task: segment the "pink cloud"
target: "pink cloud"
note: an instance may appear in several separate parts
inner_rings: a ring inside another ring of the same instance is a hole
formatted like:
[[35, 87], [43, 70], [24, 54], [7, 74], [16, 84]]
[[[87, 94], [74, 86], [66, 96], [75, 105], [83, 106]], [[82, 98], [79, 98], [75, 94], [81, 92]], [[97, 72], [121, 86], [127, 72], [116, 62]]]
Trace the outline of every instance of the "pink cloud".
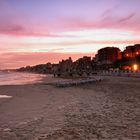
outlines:
[[73, 30], [90, 29], [117, 29], [121, 30], [122, 29], [128, 31], [133, 31], [133, 32], [137, 31], [138, 28], [140, 28], [140, 23], [139, 25], [140, 19], [139, 15], [135, 15], [137, 14], [135, 12], [131, 12], [125, 15], [125, 14], [120, 15], [116, 15], [114, 12], [117, 7], [118, 9], [118, 6], [115, 6], [115, 7], [108, 9], [105, 11], [103, 13], [100, 17], [96, 19], [92, 18], [89, 20], [83, 18], [75, 17], [64, 17], [61, 19], [62, 23], [61, 23], [63, 26], [65, 31], [68, 30]]
[[0, 23], [0, 34], [3, 34], [15, 36], [53, 36], [51, 35], [47, 32], [45, 33], [37, 31], [32, 31], [30, 27], [28, 29], [25, 25], [17, 24], [8, 23], [6, 22], [7, 23], [3, 22], [5, 23]]
[[[70, 49], [66, 46], [74, 46], [79, 45], [77, 46], [82, 45], [88, 45], [92, 44], [90, 45], [94, 44], [92, 45], [100, 44], [104, 46], [104, 44], [115, 44], [113, 45], [122, 44], [136, 44], [140, 43], [140, 40], [108, 40], [102, 41], [104, 40], [100, 41], [88, 40], [84, 40], [82, 41], [69, 41], [57, 43], [51, 43], [43, 44], [41, 45], [46, 45], [47, 47], [47, 45], [51, 47], [52, 46], [60, 46], [67, 47], [67, 49]], [[51, 49], [52, 51], [56, 51], [61, 50], [63, 51], [63, 48], [57, 49], [56, 47], [55, 49]], [[35, 43], [34, 45], [36, 45]]]
[[26, 21], [18, 19], [13, 20], [12, 18], [8, 19], [1, 19], [2, 21], [0, 24], [0, 34], [4, 34], [16, 36], [38, 36], [61, 37], [65, 37], [61, 35], [60, 36], [59, 32], [63, 32], [71, 30], [76, 30], [87, 29], [85, 30], [92, 29], [122, 29], [134, 31], [134, 32], [138, 30], [140, 27], [139, 23], [140, 21], [139, 17], [136, 16], [135, 13], [131, 13], [126, 15], [120, 16], [116, 16], [112, 13], [113, 11], [113, 9], [108, 9], [102, 14], [100, 18], [87, 20], [83, 18], [75, 17], [65, 17], [59, 20], [58, 23], [61, 26], [57, 29], [50, 28], [48, 32], [47, 28], [47, 24], [45, 25], [38, 25], [34, 24], [33, 28], [32, 25], [33, 24], [27, 23], [26, 25]]

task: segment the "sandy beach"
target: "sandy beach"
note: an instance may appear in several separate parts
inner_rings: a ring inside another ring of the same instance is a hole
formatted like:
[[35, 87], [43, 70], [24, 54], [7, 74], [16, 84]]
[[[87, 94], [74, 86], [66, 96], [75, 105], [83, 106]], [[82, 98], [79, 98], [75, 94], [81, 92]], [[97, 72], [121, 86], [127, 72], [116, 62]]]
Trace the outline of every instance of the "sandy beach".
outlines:
[[115, 77], [107, 76], [100, 82], [72, 87], [62, 88], [56, 88], [55, 86], [47, 84], [48, 83], [58, 81], [62, 79], [49, 77], [41, 83], [35, 84], [22, 85], [18, 85], [0, 86], [0, 95], [5, 95], [12, 96], [12, 98], [0, 98], [0, 140], [139, 140], [140, 138], [140, 78], [131, 78]]

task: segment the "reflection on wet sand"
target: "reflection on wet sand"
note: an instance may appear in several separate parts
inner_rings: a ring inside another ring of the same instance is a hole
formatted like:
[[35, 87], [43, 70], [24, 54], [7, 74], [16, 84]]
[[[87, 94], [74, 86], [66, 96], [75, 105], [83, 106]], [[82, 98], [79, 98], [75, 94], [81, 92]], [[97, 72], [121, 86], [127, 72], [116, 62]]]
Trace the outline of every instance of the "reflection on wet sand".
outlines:
[[3, 98], [12, 98], [12, 96], [4, 95], [0, 95], [0, 99]]

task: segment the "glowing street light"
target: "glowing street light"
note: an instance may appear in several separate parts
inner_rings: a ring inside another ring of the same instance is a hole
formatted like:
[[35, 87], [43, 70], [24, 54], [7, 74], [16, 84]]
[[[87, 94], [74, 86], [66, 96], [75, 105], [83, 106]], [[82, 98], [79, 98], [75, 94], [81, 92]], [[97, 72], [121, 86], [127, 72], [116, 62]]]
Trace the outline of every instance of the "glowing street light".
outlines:
[[140, 67], [136, 64], [135, 64], [133, 66], [132, 65], [133, 71], [137, 71], [139, 68]]

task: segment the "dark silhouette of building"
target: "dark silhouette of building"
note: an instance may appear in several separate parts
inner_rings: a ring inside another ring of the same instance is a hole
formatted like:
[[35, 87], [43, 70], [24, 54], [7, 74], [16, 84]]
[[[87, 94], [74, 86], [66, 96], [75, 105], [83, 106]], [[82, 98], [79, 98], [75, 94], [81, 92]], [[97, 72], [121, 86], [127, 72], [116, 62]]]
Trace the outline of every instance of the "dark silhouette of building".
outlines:
[[123, 57], [126, 58], [130, 59], [128, 58], [134, 58], [140, 55], [140, 44], [137, 44], [133, 46], [127, 46], [125, 49], [123, 53]]
[[40, 73], [47, 74], [54, 74], [54, 76], [70, 76], [77, 75], [81, 76], [84, 74], [90, 75], [93, 72], [97, 70], [108, 70], [111, 68], [128, 69], [132, 69], [132, 67], [138, 65], [139, 68], [140, 62], [140, 44], [137, 44], [132, 46], [127, 46], [123, 52], [121, 52], [119, 48], [115, 47], [106, 47], [99, 50], [98, 51], [96, 55], [92, 60], [91, 57], [85, 56], [82, 58], [80, 58], [74, 62], [72, 60], [70, 56], [69, 59], [68, 59], [60, 61], [58, 64], [52, 64], [50, 63], [42, 64], [34, 66], [29, 66], [18, 69], [16, 70], [19, 71], [23, 71]]
[[92, 67], [92, 62], [91, 64], [92, 60], [91, 62], [91, 57], [85, 56], [82, 58], [78, 58], [80, 59], [76, 60], [74, 68], [75, 67], [77, 69], [81, 70], [85, 70], [93, 68]]
[[55, 68], [54, 72], [54, 76], [62, 76], [69, 75], [71, 73], [72, 69], [73, 62], [70, 56], [69, 59], [63, 60], [59, 62], [59, 63]]
[[72, 64], [73, 62], [70, 56], [69, 59], [63, 60], [59, 62], [59, 68], [61, 71], [62, 72], [69, 72], [72, 68]]
[[96, 61], [97, 61], [101, 64], [111, 64], [118, 60], [122, 59], [122, 54], [119, 48], [115, 47], [105, 47], [107, 48], [103, 48], [99, 50], [98, 51], [98, 52], [96, 56]]

